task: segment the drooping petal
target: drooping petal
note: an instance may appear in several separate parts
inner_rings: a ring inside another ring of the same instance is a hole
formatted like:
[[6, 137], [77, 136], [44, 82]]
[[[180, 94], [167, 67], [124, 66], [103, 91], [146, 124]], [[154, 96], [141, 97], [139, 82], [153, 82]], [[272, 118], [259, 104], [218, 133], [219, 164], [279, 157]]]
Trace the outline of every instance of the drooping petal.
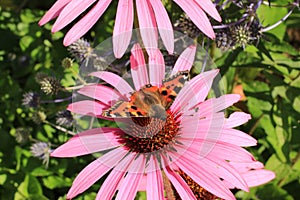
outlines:
[[[222, 134], [222, 130], [225, 118], [223, 113], [214, 113], [210, 116], [199, 120], [198, 116], [187, 117], [183, 117], [182, 120], [182, 131], [181, 138], [186, 139], [190, 138], [192, 142], [193, 140], [194, 139], [202, 139], [203, 141], [207, 140], [211, 141], [208, 144], [210, 145], [212, 140], [213, 141], [218, 141]], [[205, 142], [199, 146], [199, 149], [203, 148], [208, 150], [208, 152], [210, 148], [202, 146], [206, 144]], [[188, 146], [188, 143], [184, 144]], [[214, 145], [210, 146], [214, 148]], [[189, 142], [191, 141], [186, 141]]]
[[161, 0], [149, 0], [150, 3], [153, 9], [155, 16], [158, 28], [161, 38], [164, 43], [169, 54], [172, 54], [174, 50], [174, 37], [173, 28], [167, 12], [162, 3]]
[[119, 0], [116, 16], [114, 28], [113, 33], [113, 50], [116, 58], [118, 58], [122, 57], [126, 50], [130, 42], [132, 31], [134, 16], [133, 4], [133, 0]]
[[243, 112], [235, 112], [233, 113], [232, 113], [226, 121], [225, 123], [225, 127], [228, 128], [232, 128], [238, 126], [239, 126], [245, 123], [249, 120], [251, 119], [251, 115], [247, 114]]
[[188, 185], [186, 183], [180, 175], [173, 171], [168, 167], [163, 169], [166, 175], [171, 182], [174, 187], [175, 187], [176, 191], [182, 199], [196, 200], [196, 198], [195, 196]]
[[112, 199], [114, 195], [114, 194], [118, 188], [118, 186], [120, 183], [125, 174], [126, 174], [128, 167], [135, 157], [136, 155], [132, 153], [133, 154], [129, 154], [121, 161], [115, 167], [110, 173], [108, 177], [106, 178], [99, 191], [96, 198], [98, 200], [108, 199]]
[[[241, 147], [227, 143], [211, 141], [211, 146], [212, 145], [214, 145], [214, 148], [212, 148], [210, 153], [208, 155], [206, 154], [205, 156], [201, 154], [203, 152], [202, 151], [206, 153], [208, 151], [204, 150], [201, 150], [200, 152], [200, 156], [203, 157], [208, 156], [212, 158], [213, 159], [214, 157], [217, 158], [235, 162], [252, 162], [255, 160], [252, 154], [247, 151]], [[210, 142], [206, 140], [205, 143]]]
[[83, 115], [85, 115], [97, 117], [101, 117], [102, 115], [103, 110], [107, 109], [108, 107], [108, 106], [99, 102], [88, 100], [82, 100], [84, 101], [80, 101], [70, 104], [67, 109], [72, 112], [75, 113]]
[[182, 9], [190, 18], [197, 27], [205, 34], [212, 39], [215, 38], [215, 35], [209, 20], [208, 18], [200, 6], [193, 0], [191, 0], [188, 2], [185, 0], [172, 0], [179, 5]]
[[239, 146], [247, 147], [249, 146], [253, 146], [257, 145], [257, 143], [256, 139], [255, 139], [249, 135], [241, 131], [234, 129], [223, 129], [222, 132], [221, 137], [220, 135], [219, 141], [220, 141], [232, 144]]
[[147, 164], [147, 170], [146, 168], [147, 176], [147, 183], [146, 187], [147, 195], [147, 199], [163, 200], [164, 198], [164, 194], [163, 181], [161, 171], [159, 167], [158, 163], [155, 156], [151, 156]]
[[139, 26], [141, 37], [143, 41], [145, 48], [149, 55], [152, 54], [152, 50], [157, 49], [158, 45], [158, 38], [156, 24], [155, 16], [153, 11], [150, 5], [149, 4], [148, 0], [140, 1], [142, 0], [136, 0], [136, 7], [139, 24]]
[[[185, 156], [181, 156], [180, 158], [175, 161], [179, 168], [185, 173], [189, 176], [202, 187], [213, 194], [214, 194], [219, 197], [222, 198], [230, 200], [235, 200], [234, 196], [231, 192], [222, 182], [219, 178], [219, 177], [215, 175], [208, 169], [206, 169], [200, 165], [193, 159], [189, 159]], [[174, 154], [176, 154], [175, 151]]]
[[130, 61], [131, 69], [131, 73], [134, 85], [136, 90], [138, 90], [142, 87], [149, 83], [148, 76], [147, 68], [144, 57], [143, 52], [139, 44], [135, 44], [132, 49], [131, 52]]
[[72, 157], [84, 155], [110, 149], [119, 146], [120, 144], [114, 133], [117, 132], [122, 132], [120, 129], [116, 128], [110, 128], [104, 127], [102, 128], [97, 128], [84, 131], [78, 134], [73, 137], [68, 141], [56, 149], [51, 153], [51, 156], [56, 157]]
[[[255, 161], [255, 159], [252, 154], [247, 151], [243, 148], [238, 146], [223, 142], [214, 140], [203, 139], [193, 138], [192, 143], [190, 142], [188, 147], [184, 146], [176, 145], [177, 151], [180, 153], [184, 153], [186, 149], [190, 147], [191, 148], [197, 149], [198, 151], [199, 158], [206, 157], [210, 157], [213, 159], [221, 159], [233, 162], [242, 162], [249, 163]], [[184, 141], [185, 140], [192, 140], [189, 138], [181, 138], [180, 142], [183, 143], [189, 143]]]
[[135, 92], [134, 91], [131, 87], [124, 79], [117, 75], [113, 73], [104, 71], [98, 71], [90, 74], [91, 75], [99, 78], [103, 80], [111, 85], [118, 90], [121, 94], [121, 95], [128, 96], [131, 92]]
[[108, 87], [101, 84], [94, 84], [92, 85], [88, 85], [80, 89], [78, 92], [79, 93], [83, 95], [87, 96], [100, 101], [101, 102], [106, 105], [111, 106], [111, 102], [114, 101], [121, 100], [121, 99], [125, 100], [124, 97], [122, 97], [120, 93]]
[[221, 17], [218, 12], [211, 0], [195, 0], [202, 9], [212, 17], [216, 20], [220, 22], [222, 21]]
[[68, 192], [67, 197], [67, 199], [71, 199], [77, 195], [81, 193], [87, 189], [92, 185], [104, 175], [120, 161], [129, 152], [120, 148], [118, 148], [105, 154], [103, 156], [96, 160], [91, 163], [80, 172], [77, 176], [73, 182], [72, 186]]
[[217, 159], [213, 157], [213, 158], [209, 156], [205, 157], [199, 159], [199, 156], [197, 159], [198, 153], [198, 149], [194, 148], [196, 146], [189, 148], [185, 155], [188, 158], [193, 158], [193, 160], [198, 164], [196, 165], [200, 165], [206, 169], [209, 169], [211, 173], [215, 174], [216, 175], [223, 180], [226, 180], [231, 182], [237, 188], [242, 189], [246, 191], [249, 189], [247, 184], [240, 173], [224, 159]]
[[173, 75], [180, 71], [190, 70], [191, 69], [194, 62], [195, 57], [196, 53], [196, 47], [195, 45], [191, 45], [182, 52], [178, 58], [176, 62], [172, 71], [171, 75]]
[[151, 54], [149, 57], [149, 68], [150, 84], [151, 84], [158, 87], [162, 85], [162, 80], [164, 79], [165, 75], [165, 65], [163, 56], [161, 52], [157, 49], [155, 53]]
[[[66, 47], [67, 46], [71, 44], [75, 41], [77, 40], [85, 34], [98, 20], [100, 18], [111, 2], [113, 0], [100, 0], [102, 1], [98, 1], [96, 5], [80, 20], [71, 28], [65, 36], [63, 43]], [[81, 7], [81, 5], [78, 6]]]
[[[211, 98], [203, 102], [199, 101], [202, 102], [198, 105], [197, 106], [201, 112], [200, 116], [203, 117], [210, 116], [212, 112], [213, 113], [221, 111], [239, 101], [240, 99], [240, 95], [234, 94], [227, 94], [217, 98]], [[201, 100], [203, 100], [202, 98]]]
[[187, 109], [186, 106], [187, 104], [191, 104], [191, 105], [195, 104], [199, 100], [195, 99], [195, 95], [199, 92], [199, 88], [206, 87], [206, 85], [210, 85], [210, 84], [214, 78], [218, 73], [218, 70], [212, 70], [200, 74], [192, 79], [191, 81], [187, 82], [183, 88], [181, 90], [174, 101], [171, 107], [170, 106], [171, 111], [176, 112], [183, 109], [183, 108]]
[[53, 6], [49, 9], [39, 22], [40, 27], [41, 26], [45, 24], [51, 20], [52, 19], [56, 18], [66, 5], [71, 1], [73, 0], [57, 0]]
[[123, 200], [125, 196], [126, 198], [127, 199], [131, 199], [133, 200], [135, 197], [137, 192], [138, 186], [143, 177], [144, 173], [145, 166], [146, 162], [146, 158], [142, 155], [141, 155], [138, 157], [133, 161], [129, 167], [127, 174], [124, 179], [120, 184], [119, 191], [116, 197], [116, 200]]
[[70, 23], [71, 22], [89, 7], [97, 0], [84, 0], [86, 1], [78, 0], [71, 0], [73, 1], [69, 2], [61, 12], [59, 15], [52, 28], [52, 32], [56, 32], [60, 30]]
[[275, 178], [275, 176], [276, 176], [274, 172], [267, 170], [262, 169], [260, 170], [251, 170], [246, 173], [243, 174], [243, 176], [247, 183], [249, 187], [252, 187], [267, 183], [268, 182]]
[[263, 163], [262, 163], [258, 161], [254, 161], [252, 162], [229, 162], [229, 164], [236, 168], [240, 173], [244, 173], [250, 170], [257, 169], [263, 169], [264, 167]]

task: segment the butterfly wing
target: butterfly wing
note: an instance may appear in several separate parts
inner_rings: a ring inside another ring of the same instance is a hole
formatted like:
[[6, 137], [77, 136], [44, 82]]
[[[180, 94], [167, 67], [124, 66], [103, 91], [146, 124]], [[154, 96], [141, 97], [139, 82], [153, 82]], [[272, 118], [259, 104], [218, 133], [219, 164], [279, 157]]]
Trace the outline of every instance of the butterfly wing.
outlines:
[[102, 115], [105, 117], [118, 118], [125, 118], [130, 117], [129, 108], [129, 102], [123, 101], [117, 101], [112, 107], [108, 109], [103, 111]]
[[177, 95], [183, 87], [185, 83], [188, 79], [188, 76], [189, 72], [187, 71], [181, 71], [173, 75], [168, 78], [163, 80], [163, 85], [166, 89], [171, 90], [173, 90], [176, 94]]
[[161, 95], [165, 100], [165, 107], [168, 108], [172, 103], [175, 99], [177, 95], [183, 87], [185, 83], [188, 79], [188, 71], [182, 71], [175, 74], [168, 78], [163, 80], [163, 85], [159, 90], [159, 91]]
[[125, 101], [118, 101], [110, 108], [104, 111], [103, 111], [102, 115], [105, 117], [117, 118], [121, 118], [138, 117], [143, 117], [147, 116], [147, 112], [135, 105], [134, 106], [134, 101], [127, 102]]

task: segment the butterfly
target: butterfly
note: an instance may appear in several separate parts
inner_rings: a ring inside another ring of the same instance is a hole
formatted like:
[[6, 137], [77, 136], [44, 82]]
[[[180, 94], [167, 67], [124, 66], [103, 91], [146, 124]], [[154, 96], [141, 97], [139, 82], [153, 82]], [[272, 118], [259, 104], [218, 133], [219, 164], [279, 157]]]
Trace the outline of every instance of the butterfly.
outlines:
[[166, 117], [166, 111], [171, 105], [179, 92], [183, 87], [185, 83], [188, 79], [188, 71], [181, 71], [163, 80], [161, 87], [153, 86], [151, 84], [147, 84], [139, 90], [134, 92], [131, 96], [129, 101], [117, 101], [112, 107], [108, 109], [103, 111], [102, 115], [105, 117], [118, 118], [122, 118], [147, 117], [165, 119]]

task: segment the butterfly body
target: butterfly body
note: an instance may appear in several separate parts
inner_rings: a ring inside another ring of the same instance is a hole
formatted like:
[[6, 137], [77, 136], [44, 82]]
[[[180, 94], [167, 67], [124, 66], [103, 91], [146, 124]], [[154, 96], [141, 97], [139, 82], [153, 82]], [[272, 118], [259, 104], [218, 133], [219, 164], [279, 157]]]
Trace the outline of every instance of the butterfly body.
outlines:
[[131, 96], [129, 101], [119, 101], [114, 104], [111, 108], [103, 112], [103, 116], [108, 117], [117, 118], [140, 117], [148, 117], [164, 119], [166, 118], [166, 111], [171, 105], [175, 99], [178, 93], [181, 89], [188, 78], [188, 71], [181, 71], [167, 79], [164, 79], [161, 87], [155, 86], [148, 84], [143, 87], [139, 90], [134, 92]]

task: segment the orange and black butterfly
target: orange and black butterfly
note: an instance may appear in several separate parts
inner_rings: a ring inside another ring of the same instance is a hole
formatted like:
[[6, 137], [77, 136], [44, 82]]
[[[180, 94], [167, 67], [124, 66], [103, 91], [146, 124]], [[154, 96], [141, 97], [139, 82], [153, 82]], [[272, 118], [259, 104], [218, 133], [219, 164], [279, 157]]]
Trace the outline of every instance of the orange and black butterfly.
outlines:
[[117, 118], [140, 117], [166, 118], [166, 111], [171, 105], [179, 92], [183, 87], [185, 83], [188, 79], [188, 71], [182, 71], [173, 75], [166, 79], [164, 79], [161, 87], [153, 86], [150, 84], [146, 85], [138, 91], [135, 91], [131, 96], [129, 101], [119, 101], [114, 104], [110, 109], [103, 111], [102, 115], [106, 117]]

